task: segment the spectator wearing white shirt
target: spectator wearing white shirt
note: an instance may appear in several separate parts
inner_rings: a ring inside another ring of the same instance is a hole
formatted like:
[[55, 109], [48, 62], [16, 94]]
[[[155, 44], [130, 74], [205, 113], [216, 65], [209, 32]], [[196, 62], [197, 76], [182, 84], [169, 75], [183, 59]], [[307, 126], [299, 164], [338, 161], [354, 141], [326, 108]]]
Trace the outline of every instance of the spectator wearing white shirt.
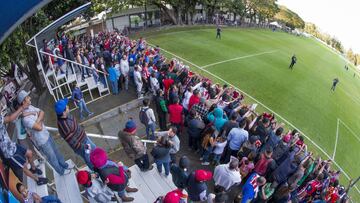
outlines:
[[142, 98], [142, 88], [143, 84], [141, 74], [141, 68], [137, 64], [134, 68], [135, 72], [134, 70], [134, 81], [136, 85], [136, 89], [138, 97], [138, 98]]
[[215, 186], [220, 186], [224, 188], [226, 192], [227, 191], [233, 186], [241, 183], [241, 177], [240, 172], [238, 167], [239, 165], [239, 161], [236, 157], [231, 157], [230, 162], [227, 164], [218, 165], [215, 169], [214, 172], [214, 176]]
[[126, 54], [125, 53], [120, 61], [120, 73], [121, 71], [120, 81], [118, 82], [124, 83], [125, 87], [125, 90], [128, 90], [129, 74], [130, 69], [129, 66], [128, 58]]
[[154, 72], [152, 72], [150, 76], [150, 80], [151, 92], [152, 92], [155, 97], [157, 93], [157, 92], [160, 88], [159, 82], [158, 81], [156, 77]]

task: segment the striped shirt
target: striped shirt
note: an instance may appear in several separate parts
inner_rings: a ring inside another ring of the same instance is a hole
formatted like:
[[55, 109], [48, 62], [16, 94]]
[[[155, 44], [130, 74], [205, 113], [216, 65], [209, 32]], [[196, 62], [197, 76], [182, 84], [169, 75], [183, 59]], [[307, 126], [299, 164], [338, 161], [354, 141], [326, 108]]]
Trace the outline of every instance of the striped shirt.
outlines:
[[69, 114], [67, 118], [63, 118], [59, 117], [57, 123], [59, 132], [62, 138], [75, 150], [80, 148], [82, 143], [86, 136], [86, 134], [84, 130], [77, 122], [73, 116]]

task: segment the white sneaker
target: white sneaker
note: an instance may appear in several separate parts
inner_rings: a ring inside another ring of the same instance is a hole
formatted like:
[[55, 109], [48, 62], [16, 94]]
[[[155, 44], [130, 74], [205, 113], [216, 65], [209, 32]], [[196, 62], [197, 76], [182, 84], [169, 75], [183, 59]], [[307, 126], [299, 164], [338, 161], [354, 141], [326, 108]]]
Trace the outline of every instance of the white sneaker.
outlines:
[[67, 175], [71, 173], [72, 170], [70, 169], [66, 169], [65, 168], [64, 173], [63, 175]]
[[203, 162], [200, 164], [205, 166], [211, 164], [208, 162]]
[[204, 160], [203, 159], [203, 157], [200, 157], [200, 161]]

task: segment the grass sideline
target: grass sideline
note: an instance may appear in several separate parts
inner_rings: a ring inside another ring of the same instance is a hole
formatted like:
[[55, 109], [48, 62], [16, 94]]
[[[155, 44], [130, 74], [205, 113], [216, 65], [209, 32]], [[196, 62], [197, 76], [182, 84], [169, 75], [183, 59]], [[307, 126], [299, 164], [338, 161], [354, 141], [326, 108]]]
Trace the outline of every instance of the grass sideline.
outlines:
[[[213, 27], [201, 29], [192, 27], [189, 31], [187, 28], [166, 29], [161, 31], [141, 34], [137, 36], [145, 36], [148, 41], [174, 53], [200, 66], [251, 54], [272, 50], [279, 50], [276, 54], [231, 61], [226, 63], [212, 66], [205, 68], [210, 72], [220, 76], [256, 98], [287, 119], [307, 134], [329, 154], [331, 154], [335, 143], [336, 121], [338, 117], [352, 127], [356, 133], [360, 127], [355, 121], [359, 118], [359, 92], [355, 92], [360, 86], [358, 78], [352, 78], [351, 69], [347, 72], [342, 67], [346, 64], [341, 57], [333, 53], [314, 39], [293, 36], [287, 34], [258, 29], [224, 29], [222, 40], [215, 40], [215, 31]], [[339, 136], [338, 150], [335, 160], [343, 160], [345, 155], [351, 160], [356, 160], [359, 153], [342, 154], [340, 149], [346, 147]], [[295, 52], [299, 59], [293, 72], [287, 69], [290, 57]], [[340, 81], [338, 89], [333, 94], [329, 91], [333, 77], [339, 77]], [[358, 174], [359, 168], [349, 169], [342, 167], [352, 178]], [[357, 194], [352, 199], [360, 200]], [[200, 70], [200, 74], [209, 75]], [[360, 143], [351, 143], [358, 147]]]

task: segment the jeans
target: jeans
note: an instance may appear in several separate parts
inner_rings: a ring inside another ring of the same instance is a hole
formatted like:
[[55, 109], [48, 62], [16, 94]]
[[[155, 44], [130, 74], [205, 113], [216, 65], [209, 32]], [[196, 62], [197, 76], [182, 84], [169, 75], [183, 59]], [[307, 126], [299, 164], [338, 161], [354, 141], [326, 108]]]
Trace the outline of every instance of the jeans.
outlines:
[[64, 158], [60, 153], [54, 141], [50, 135], [49, 138], [47, 142], [39, 147], [41, 153], [45, 155], [47, 160], [49, 163], [58, 174], [62, 175], [64, 174], [64, 170], [68, 168], [68, 164], [65, 162]]
[[124, 83], [124, 86], [125, 90], [128, 90], [129, 76], [127, 75], [123, 75], [123, 73], [120, 77], [118, 84], [119, 84], [119, 88], [122, 88], [122, 83]]
[[110, 81], [111, 89], [114, 95], [117, 95], [119, 93], [118, 90], [118, 82], [116, 81]]
[[181, 124], [175, 123], [171, 123], [171, 125], [176, 127], [177, 129], [177, 135], [181, 135], [182, 131], [182, 124], [180, 123]]
[[157, 168], [158, 172], [161, 173], [162, 173], [162, 167], [163, 165], [165, 170], [165, 174], [167, 177], [170, 173], [170, 162], [166, 162], [161, 160], [155, 160], [155, 161]]
[[167, 113], [160, 112], [156, 113], [158, 114], [158, 118], [161, 131], [166, 131], [167, 129], [166, 114]]
[[226, 152], [225, 157], [223, 161], [223, 163], [228, 163], [230, 161], [230, 157], [232, 156], [237, 157], [237, 154], [239, 150], [234, 150], [229, 147], [228, 147]]
[[203, 155], [202, 153], [203, 162], [208, 162], [209, 160], [210, 155], [212, 150], [212, 147], [208, 147], [207, 149], [203, 149]]
[[171, 164], [176, 164], [177, 163], [176, 160], [176, 153], [171, 154], [170, 152]]
[[83, 111], [85, 110], [87, 114], [90, 114], [91, 113], [87, 107], [85, 102], [84, 99], [80, 99], [80, 100], [78, 103], [77, 101], [77, 105], [79, 108], [80, 119], [81, 119], [85, 118], [83, 116]]
[[103, 73], [99, 73], [99, 80], [104, 86], [104, 88], [107, 88], [106, 80], [104, 74]]
[[90, 160], [90, 153], [85, 152], [88, 150], [86, 148], [89, 143], [92, 152], [96, 147], [96, 145], [89, 139], [91, 138], [86, 137], [85, 138], [81, 144], [80, 148], [73, 151], [76, 153], [76, 154], [82, 157], [88, 167], [92, 170], [94, 169], [93, 165]]
[[220, 164], [220, 162], [221, 154], [214, 154], [213, 159], [213, 160], [216, 164]]
[[48, 195], [48, 196], [41, 197], [42, 203], [61, 203], [61, 202], [57, 197], [52, 195]]
[[[118, 192], [118, 196], [121, 197], [125, 197], [126, 195], [126, 188], [128, 186], [129, 182], [128, 180], [127, 186], [126, 186], [124, 190], [123, 188], [123, 190]], [[124, 171], [124, 176], [125, 174], [127, 181], [129, 178], [125, 172], [126, 171], [130, 170], [129, 169], [128, 167], [124, 165], [123, 167]]]
[[[147, 125], [146, 126], [146, 131], [147, 139], [155, 140], [155, 131], [156, 125], [155, 123], [151, 123]], [[150, 134], [150, 129], [151, 131], [151, 137]]]
[[139, 170], [145, 170], [149, 169], [149, 158], [147, 154], [144, 154], [143, 156], [134, 160], [136, 165], [141, 169]]
[[194, 137], [189, 135], [189, 141], [188, 143], [190, 148], [196, 151], [200, 148], [200, 138], [198, 137]]
[[86, 79], [85, 78], [85, 71], [88, 78], [90, 76], [88, 68], [86, 68], [82, 66], [81, 66], [80, 70], [81, 69], [82, 80]]

